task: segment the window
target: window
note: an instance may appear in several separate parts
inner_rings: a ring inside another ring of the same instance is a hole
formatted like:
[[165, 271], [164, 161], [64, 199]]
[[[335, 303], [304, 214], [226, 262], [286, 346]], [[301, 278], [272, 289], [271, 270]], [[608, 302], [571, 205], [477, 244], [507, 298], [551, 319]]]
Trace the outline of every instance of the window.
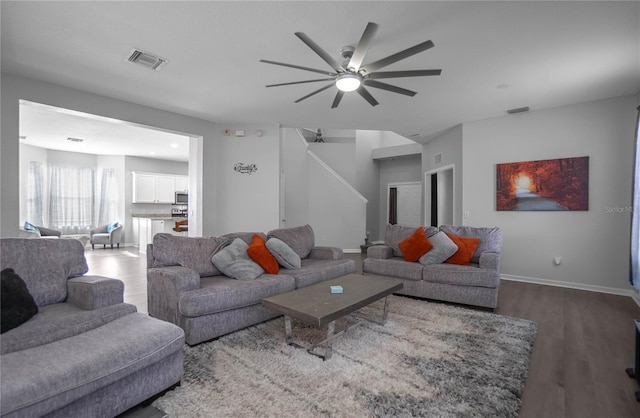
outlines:
[[87, 233], [94, 225], [95, 203], [95, 170], [91, 168], [84, 168], [50, 165], [49, 170], [49, 224], [52, 228], [60, 230], [64, 234], [78, 234]]
[[35, 161], [29, 161], [27, 180], [27, 221], [35, 225], [40, 225], [44, 226], [43, 209], [43, 172], [42, 163]]
[[99, 204], [98, 220], [97, 225], [103, 225], [117, 221], [117, 210], [118, 194], [116, 179], [116, 169], [102, 169], [102, 171]]

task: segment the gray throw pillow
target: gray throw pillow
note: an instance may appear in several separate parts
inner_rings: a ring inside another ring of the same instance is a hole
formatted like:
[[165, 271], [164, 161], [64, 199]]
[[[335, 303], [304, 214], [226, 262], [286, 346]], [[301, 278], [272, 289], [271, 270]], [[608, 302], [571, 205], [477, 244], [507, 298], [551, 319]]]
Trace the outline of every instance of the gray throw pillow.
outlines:
[[433, 247], [432, 249], [419, 258], [419, 263], [423, 265], [438, 264], [442, 263], [458, 251], [457, 245], [443, 232], [439, 232], [434, 235], [429, 237], [429, 241], [432, 243]]
[[277, 238], [269, 238], [266, 243], [266, 247], [277, 260], [280, 265], [287, 269], [301, 269], [301, 260], [300, 256], [285, 243], [281, 240]]
[[253, 261], [247, 253], [248, 245], [240, 238], [236, 238], [232, 243], [212, 256], [212, 262], [222, 273], [228, 277], [240, 280], [253, 280], [265, 273], [264, 269], [258, 264]]

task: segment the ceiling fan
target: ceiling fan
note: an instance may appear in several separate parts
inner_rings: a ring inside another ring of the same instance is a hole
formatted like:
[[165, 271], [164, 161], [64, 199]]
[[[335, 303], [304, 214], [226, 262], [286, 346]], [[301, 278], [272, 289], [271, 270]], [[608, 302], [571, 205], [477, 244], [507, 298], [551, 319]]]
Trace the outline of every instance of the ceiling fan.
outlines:
[[356, 47], [349, 46], [341, 48], [341, 54], [345, 61], [341, 64], [332, 57], [304, 33], [296, 31], [295, 35], [301, 40], [328, 64], [334, 71], [329, 71], [262, 59], [259, 62], [288, 67], [323, 74], [330, 77], [324, 78], [267, 85], [266, 87], [273, 87], [327, 81], [332, 82], [298, 99], [295, 103], [302, 101], [335, 85], [338, 90], [333, 102], [331, 108], [337, 108], [345, 92], [357, 91], [371, 106], [376, 106], [378, 103], [365, 87], [366, 86], [380, 89], [412, 97], [416, 95], [416, 92], [379, 81], [380, 79], [427, 76], [437, 76], [441, 74], [441, 69], [398, 71], [377, 71], [382, 68], [434, 47], [433, 41], [429, 40], [371, 63], [363, 65], [365, 56], [378, 27], [375, 23], [369, 21]]

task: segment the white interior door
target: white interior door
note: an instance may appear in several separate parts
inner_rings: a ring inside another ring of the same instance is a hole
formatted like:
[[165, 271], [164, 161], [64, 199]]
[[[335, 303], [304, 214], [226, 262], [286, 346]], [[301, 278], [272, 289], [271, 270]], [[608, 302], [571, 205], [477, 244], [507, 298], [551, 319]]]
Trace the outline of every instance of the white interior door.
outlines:
[[421, 183], [412, 183], [410, 184], [399, 184], [395, 186], [397, 189], [397, 221], [399, 225], [413, 226], [417, 227], [421, 226], [421, 219], [420, 215], [421, 211], [421, 203], [422, 199], [421, 194], [422, 188]]

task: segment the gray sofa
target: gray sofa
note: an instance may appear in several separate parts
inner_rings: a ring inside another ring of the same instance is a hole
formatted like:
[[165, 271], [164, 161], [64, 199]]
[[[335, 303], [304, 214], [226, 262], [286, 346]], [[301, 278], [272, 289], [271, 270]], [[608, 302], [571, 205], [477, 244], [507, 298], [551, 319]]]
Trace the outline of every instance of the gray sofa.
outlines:
[[[82, 244], [77, 240], [38, 240], [19, 238], [0, 239], [0, 260], [3, 271], [3, 332], [1, 336], [0, 370], [1, 374], [1, 403], [0, 412], [2, 417], [110, 417], [118, 415], [179, 382], [183, 374], [183, 357], [184, 333], [180, 328], [136, 311], [136, 307], [123, 302], [124, 285], [120, 280], [84, 274], [88, 271]], [[25, 322], [10, 330], [4, 324], [22, 308], [14, 302], [21, 296], [28, 296], [37, 313]], [[8, 283], [20, 283], [22, 294]], [[11, 267], [18, 278], [7, 272]]]
[[148, 310], [150, 315], [178, 325], [184, 330], [187, 344], [194, 345], [234, 331], [275, 317], [280, 315], [262, 306], [261, 299], [355, 272], [355, 261], [344, 257], [341, 249], [332, 247], [316, 247], [313, 229], [308, 225], [274, 230], [266, 234], [258, 233], [263, 239], [278, 238], [287, 244], [301, 259], [301, 269], [289, 269], [281, 268], [278, 274], [263, 274], [253, 280], [236, 280], [223, 275], [212, 262], [212, 256], [222, 250], [236, 238], [240, 238], [247, 244], [251, 243], [254, 232], [228, 234], [220, 237], [199, 238], [174, 236], [169, 234], [155, 234], [153, 244], [148, 244], [147, 259]]
[[498, 292], [500, 281], [499, 264], [502, 241], [502, 234], [499, 228], [486, 228], [444, 225], [439, 228], [425, 227], [426, 236], [432, 236], [440, 231], [464, 237], [479, 238], [480, 242], [475, 251], [468, 266], [444, 263], [422, 265], [420, 262], [406, 262], [398, 245], [415, 231], [415, 227], [409, 227], [397, 225], [388, 225], [385, 234], [385, 244], [368, 248], [367, 257], [363, 262], [363, 274], [399, 279], [403, 280], [403, 287], [399, 294], [495, 309], [498, 302]]

